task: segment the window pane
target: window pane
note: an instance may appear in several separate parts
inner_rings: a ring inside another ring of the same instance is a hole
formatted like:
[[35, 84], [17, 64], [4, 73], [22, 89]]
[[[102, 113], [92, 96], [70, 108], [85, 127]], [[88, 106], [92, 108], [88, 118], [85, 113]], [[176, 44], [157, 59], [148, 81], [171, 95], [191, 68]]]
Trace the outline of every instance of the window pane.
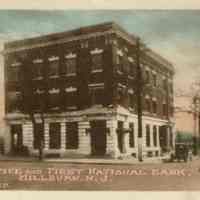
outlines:
[[104, 92], [103, 88], [94, 88], [96, 89], [91, 89], [91, 99], [92, 105], [103, 104], [103, 96], [104, 98], [103, 94], [104, 96], [103, 92]]
[[17, 92], [9, 92], [8, 95], [8, 110], [11, 111], [20, 111], [21, 107], [21, 99], [22, 101], [21, 93]]
[[134, 125], [135, 124], [131, 123], [130, 122], [129, 127], [131, 131], [129, 133], [129, 145], [130, 147], [134, 147], [135, 146], [134, 135]]
[[74, 58], [70, 59], [66, 59], [65, 66], [65, 68], [64, 73], [67, 74], [72, 74], [76, 73], [76, 59]]
[[33, 145], [34, 149], [39, 149], [40, 145], [41, 140], [42, 141], [44, 142], [44, 130], [43, 125], [42, 123], [38, 123], [36, 124], [35, 125], [34, 138]]
[[76, 122], [69, 122], [67, 123], [66, 124], [66, 149], [77, 149], [78, 147], [78, 123]]
[[43, 70], [42, 72], [43, 68], [43, 63], [36, 63], [35, 65], [34, 63], [33, 70], [33, 78], [43, 77], [41, 76], [43, 76]]
[[61, 145], [61, 136], [60, 127], [60, 123], [50, 123], [49, 132], [49, 148], [52, 149], [60, 149]]
[[103, 65], [102, 60], [102, 54], [94, 54], [96, 55], [92, 55], [92, 70], [95, 70], [102, 69], [102, 63]]
[[150, 145], [150, 126], [148, 125], [146, 125], [146, 144], [148, 148]]
[[54, 108], [58, 108], [59, 106], [59, 99], [60, 101], [59, 97], [59, 93], [55, 93], [53, 94], [49, 94], [49, 107], [53, 109]]
[[20, 79], [20, 68], [16, 66], [14, 68], [13, 66], [9, 68], [8, 75], [8, 80], [13, 81], [19, 81]]
[[49, 76], [55, 76], [59, 75], [59, 62], [57, 61], [52, 61], [50, 62], [49, 63]]
[[153, 126], [153, 142], [154, 146], [157, 146], [157, 130], [156, 126]]

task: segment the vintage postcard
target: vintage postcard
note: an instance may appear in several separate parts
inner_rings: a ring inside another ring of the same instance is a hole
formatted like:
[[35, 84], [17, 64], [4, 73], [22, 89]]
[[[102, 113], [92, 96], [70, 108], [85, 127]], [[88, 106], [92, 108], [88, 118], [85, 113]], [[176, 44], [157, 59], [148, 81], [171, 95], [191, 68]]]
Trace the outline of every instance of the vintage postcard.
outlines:
[[13, 10], [5, 9], [0, 11], [0, 42], [1, 46], [0, 101], [0, 190], [5, 191], [149, 191], [198, 191], [200, 187], [200, 53], [199, 37], [200, 33], [200, 10], [138, 10], [134, 9], [86, 10], [38, 10]]

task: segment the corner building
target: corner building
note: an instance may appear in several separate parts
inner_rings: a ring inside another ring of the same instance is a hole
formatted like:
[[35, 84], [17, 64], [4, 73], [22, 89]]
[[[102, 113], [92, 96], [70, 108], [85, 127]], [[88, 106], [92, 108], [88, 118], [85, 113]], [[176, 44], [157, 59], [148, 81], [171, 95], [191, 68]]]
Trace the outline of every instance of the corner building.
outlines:
[[[4, 47], [5, 71], [6, 115], [6, 152], [13, 152], [23, 146], [27, 147], [32, 155], [38, 155], [39, 136], [33, 130], [33, 125], [26, 111], [25, 90], [24, 80], [27, 79], [27, 70], [32, 94], [34, 115], [37, 132], [44, 134], [44, 155], [57, 155], [63, 157], [74, 157], [103, 156], [114, 157], [131, 155], [137, 157], [138, 149], [138, 136], [136, 80], [137, 73], [136, 56], [136, 37], [128, 33], [123, 28], [112, 22], [85, 27], [74, 30], [6, 43]], [[143, 84], [142, 106], [143, 114], [143, 156], [158, 156], [172, 147], [174, 142], [173, 125], [173, 80], [174, 70], [172, 65], [166, 60], [151, 50], [145, 50], [141, 47], [140, 58], [140, 65], [142, 70]], [[41, 124], [40, 109], [41, 101], [44, 108], [44, 129]]]

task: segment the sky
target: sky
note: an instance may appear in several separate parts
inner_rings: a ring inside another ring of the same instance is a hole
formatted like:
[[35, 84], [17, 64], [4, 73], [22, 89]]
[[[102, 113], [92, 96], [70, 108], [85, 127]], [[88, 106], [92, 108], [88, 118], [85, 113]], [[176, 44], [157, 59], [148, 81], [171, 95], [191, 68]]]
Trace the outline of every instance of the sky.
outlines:
[[[200, 10], [120, 10], [42, 10], [0, 10], [0, 47], [2, 48], [4, 42], [32, 37], [50, 33], [64, 31], [88, 25], [110, 21], [114, 21], [120, 25], [129, 32], [138, 36], [140, 36], [144, 43], [172, 63], [175, 68], [175, 74], [174, 81], [175, 93], [180, 90], [190, 94], [191, 90], [191, 84], [200, 77]], [[3, 91], [3, 60], [0, 60], [1, 68], [0, 79], [2, 82], [0, 85], [0, 90]]]

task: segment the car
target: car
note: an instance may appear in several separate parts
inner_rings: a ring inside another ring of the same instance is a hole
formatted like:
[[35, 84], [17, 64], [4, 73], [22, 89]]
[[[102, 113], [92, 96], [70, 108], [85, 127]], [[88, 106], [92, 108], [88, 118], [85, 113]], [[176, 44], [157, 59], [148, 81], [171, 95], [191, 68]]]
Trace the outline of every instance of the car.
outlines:
[[174, 160], [177, 160], [179, 163], [182, 159], [185, 163], [186, 162], [189, 160], [191, 161], [192, 160], [192, 156], [191, 145], [187, 143], [177, 143], [176, 142], [175, 147], [174, 151], [171, 154], [170, 159], [173, 163]]

